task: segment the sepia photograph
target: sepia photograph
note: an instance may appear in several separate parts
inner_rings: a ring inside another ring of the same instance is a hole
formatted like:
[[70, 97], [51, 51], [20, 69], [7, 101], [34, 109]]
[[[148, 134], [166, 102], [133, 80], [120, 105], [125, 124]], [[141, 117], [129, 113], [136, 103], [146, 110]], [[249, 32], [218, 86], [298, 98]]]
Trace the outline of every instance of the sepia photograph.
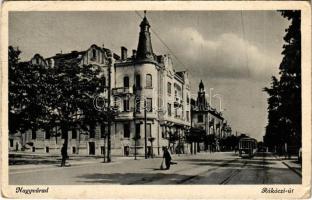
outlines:
[[[7, 121], [6, 148], [7, 181], [9, 186], [14, 186], [14, 194], [42, 194], [51, 192], [52, 188], [59, 185], [70, 186], [134, 185], [138, 186], [167, 185], [201, 186], [234, 185], [260, 185], [257, 195], [274, 194], [292, 195], [295, 186], [303, 185], [303, 170], [310, 170], [302, 163], [311, 161], [309, 146], [303, 146], [304, 141], [303, 104], [304, 94], [302, 73], [303, 69], [302, 42], [303, 35], [302, 22], [302, 9], [235, 9], [211, 10], [139, 9], [119, 10], [11, 10], [7, 12], [7, 45], [2, 44], [2, 50], [7, 52]], [[309, 106], [305, 113], [310, 114], [311, 110]]]

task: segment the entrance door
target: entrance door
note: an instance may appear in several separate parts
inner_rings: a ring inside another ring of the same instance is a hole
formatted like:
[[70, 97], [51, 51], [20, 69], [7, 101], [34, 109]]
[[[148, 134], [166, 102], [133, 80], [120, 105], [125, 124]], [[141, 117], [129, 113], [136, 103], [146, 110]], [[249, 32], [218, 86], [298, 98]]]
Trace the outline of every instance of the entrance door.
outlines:
[[130, 150], [129, 146], [125, 146], [124, 149], [124, 154], [125, 156], [129, 156], [130, 152]]
[[95, 155], [95, 143], [93, 142], [89, 142], [89, 155]]

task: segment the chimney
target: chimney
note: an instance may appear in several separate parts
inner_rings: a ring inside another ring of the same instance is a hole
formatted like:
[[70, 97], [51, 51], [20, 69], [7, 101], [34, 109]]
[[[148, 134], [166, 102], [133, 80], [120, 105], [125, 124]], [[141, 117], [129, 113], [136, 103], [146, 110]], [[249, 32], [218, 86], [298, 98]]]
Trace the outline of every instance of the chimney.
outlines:
[[132, 56], [135, 60], [137, 52], [137, 51], [133, 49], [132, 52]]
[[121, 48], [121, 60], [126, 60], [127, 58], [127, 47], [126, 49], [123, 45]]

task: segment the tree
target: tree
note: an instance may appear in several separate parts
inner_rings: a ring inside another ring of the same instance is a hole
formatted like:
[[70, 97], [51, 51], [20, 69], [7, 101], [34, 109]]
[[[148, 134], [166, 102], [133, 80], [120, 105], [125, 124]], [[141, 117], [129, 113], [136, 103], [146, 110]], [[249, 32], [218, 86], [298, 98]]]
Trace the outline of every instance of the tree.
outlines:
[[[291, 21], [291, 23], [285, 34], [284, 39], [285, 43], [283, 47], [282, 55], [284, 55], [283, 59], [279, 67], [280, 71], [280, 79], [273, 77], [272, 78], [271, 88], [264, 88], [264, 91], [268, 93], [269, 96], [268, 101], [268, 124], [266, 128], [266, 134], [265, 136], [267, 145], [271, 147], [279, 145], [280, 146], [285, 143], [298, 146], [297, 148], [301, 146], [301, 68], [301, 32], [300, 28], [301, 24], [301, 11], [289, 11], [281, 11], [282, 16]], [[295, 144], [291, 144], [295, 142]]]
[[9, 81], [9, 130], [10, 135], [15, 133], [21, 129], [23, 122], [22, 123], [23, 116], [22, 118], [24, 106], [22, 101], [24, 92], [22, 92], [23, 87], [21, 83], [21, 80], [23, 80], [23, 72], [21, 68], [20, 69], [19, 59], [20, 61], [19, 56], [21, 54], [21, 50], [15, 49], [11, 46], [10, 45], [8, 49], [8, 53]]
[[64, 145], [67, 150], [68, 144], [68, 131], [74, 128], [78, 128], [79, 127], [90, 132], [95, 126], [100, 115], [98, 110], [96, 110], [93, 104], [94, 99], [104, 91], [104, 83], [100, 68], [90, 65], [85, 65], [81, 66], [77, 60], [71, 61], [62, 60], [55, 68], [51, 69], [51, 74], [53, 74], [53, 80], [50, 81], [49, 99], [47, 102], [47, 107], [49, 107], [50, 115], [49, 119], [54, 119], [54, 122], [59, 124], [61, 129], [62, 135], [64, 139]]
[[49, 76], [48, 69], [43, 65], [33, 64], [29, 62], [19, 62], [19, 56], [21, 53], [21, 51], [10, 46], [9, 49], [9, 131], [11, 135], [17, 132], [25, 133], [28, 129], [35, 130], [42, 127], [46, 127], [47, 117], [46, 119], [47, 109], [45, 105], [46, 96], [47, 92], [46, 88], [47, 84], [47, 77]]

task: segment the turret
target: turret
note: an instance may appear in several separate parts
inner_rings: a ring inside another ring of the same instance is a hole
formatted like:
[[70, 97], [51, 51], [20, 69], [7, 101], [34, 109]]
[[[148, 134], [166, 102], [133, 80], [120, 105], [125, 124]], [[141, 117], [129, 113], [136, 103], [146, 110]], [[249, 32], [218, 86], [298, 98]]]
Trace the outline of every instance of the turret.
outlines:
[[154, 61], [154, 55], [152, 47], [151, 38], [149, 30], [151, 26], [150, 25], [146, 17], [146, 11], [144, 11], [144, 17], [140, 25], [140, 31], [138, 47], [137, 46], [136, 60], [150, 60]]

